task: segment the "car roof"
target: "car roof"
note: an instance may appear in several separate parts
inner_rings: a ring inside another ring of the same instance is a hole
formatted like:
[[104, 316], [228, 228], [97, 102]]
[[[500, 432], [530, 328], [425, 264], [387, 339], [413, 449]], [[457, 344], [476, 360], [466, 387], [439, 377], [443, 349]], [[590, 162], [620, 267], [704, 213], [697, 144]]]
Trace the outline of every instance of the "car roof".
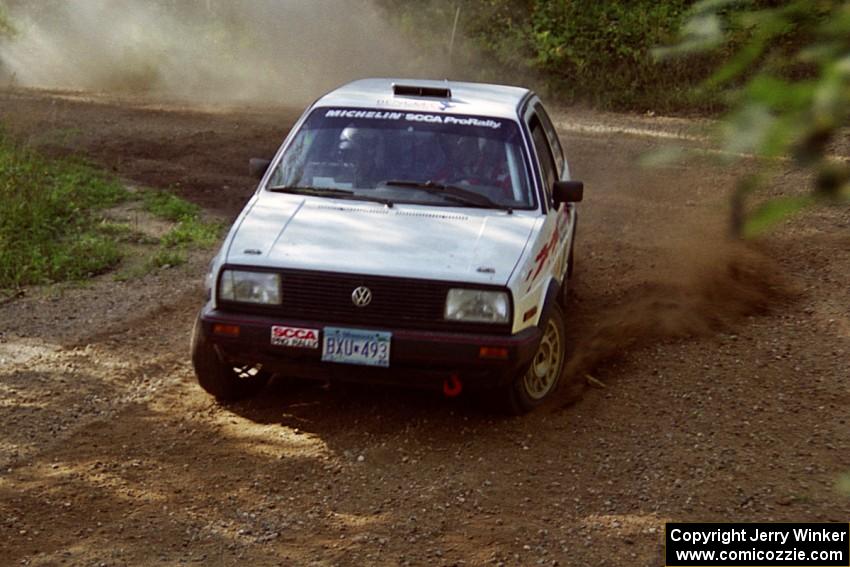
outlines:
[[[437, 112], [453, 114], [466, 114], [498, 118], [517, 119], [519, 105], [532, 92], [525, 88], [511, 86], [479, 83], [432, 80], [394, 78], [371, 78], [354, 81], [338, 88], [319, 99], [314, 105], [321, 107], [348, 107], [406, 111]], [[394, 86], [411, 87], [408, 92], [418, 88], [442, 90], [448, 89], [451, 97], [427, 96], [412, 94], [394, 94]]]

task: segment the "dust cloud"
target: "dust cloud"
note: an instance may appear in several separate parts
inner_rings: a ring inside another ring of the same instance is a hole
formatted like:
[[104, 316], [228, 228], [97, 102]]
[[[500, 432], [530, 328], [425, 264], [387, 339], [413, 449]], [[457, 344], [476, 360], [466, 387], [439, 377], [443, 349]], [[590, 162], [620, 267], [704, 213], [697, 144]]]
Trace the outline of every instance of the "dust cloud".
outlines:
[[439, 74], [439, 69], [414, 68], [410, 45], [384, 19], [379, 9], [368, 0], [353, 2], [346, 0], [4, 0], [17, 34], [0, 42], [0, 83], [20, 86], [114, 92], [185, 99], [200, 102], [253, 102], [287, 104], [302, 104], [347, 81], [364, 76]]
[[622, 302], [597, 315], [593, 326], [583, 333], [565, 367], [568, 405], [578, 399], [596, 369], [621, 358], [630, 352], [654, 342], [701, 336], [732, 329], [744, 317], [766, 312], [797, 293], [784, 277], [778, 264], [767, 254], [750, 245], [741, 242], [716, 239], [708, 247], [705, 241], [684, 242], [670, 248], [668, 257], [679, 261], [670, 261], [665, 270], [659, 270], [656, 278], [633, 289]]

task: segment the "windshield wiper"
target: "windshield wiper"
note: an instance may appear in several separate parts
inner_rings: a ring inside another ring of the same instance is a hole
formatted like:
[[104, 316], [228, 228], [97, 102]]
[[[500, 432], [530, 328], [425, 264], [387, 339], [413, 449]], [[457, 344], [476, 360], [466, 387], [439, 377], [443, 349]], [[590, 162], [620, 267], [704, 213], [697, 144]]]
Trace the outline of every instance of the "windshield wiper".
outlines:
[[454, 185], [440, 183], [429, 180], [424, 182], [420, 182], [411, 180], [389, 180], [382, 183], [386, 186], [401, 187], [407, 187], [433, 194], [440, 195], [457, 202], [478, 207], [486, 208], [511, 209], [500, 204], [494, 201], [485, 195], [481, 194], [469, 189]]
[[356, 194], [351, 190], [335, 188], [326, 188], [311, 186], [272, 186], [267, 188], [270, 191], [296, 194], [300, 194], [322, 196], [329, 195], [338, 196], [348, 196]]
[[302, 195], [358, 200], [381, 203], [391, 208], [393, 207], [393, 201], [389, 199], [364, 195], [348, 189], [315, 187], [313, 186], [273, 186], [268, 188], [269, 191]]

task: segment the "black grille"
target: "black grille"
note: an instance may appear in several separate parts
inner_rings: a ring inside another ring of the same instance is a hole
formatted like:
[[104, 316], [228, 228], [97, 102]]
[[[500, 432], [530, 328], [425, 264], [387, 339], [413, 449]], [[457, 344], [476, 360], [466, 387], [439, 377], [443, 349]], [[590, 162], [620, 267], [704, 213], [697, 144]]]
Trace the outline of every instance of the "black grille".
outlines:
[[[445, 321], [443, 317], [446, 297], [450, 288], [467, 287], [505, 291], [501, 286], [482, 286], [439, 281], [308, 271], [278, 271], [281, 275], [283, 304], [279, 306], [251, 305], [221, 302], [221, 306], [226, 310], [260, 314], [276, 314], [286, 318], [386, 328], [464, 332], [477, 332], [485, 334], [505, 334], [510, 332], [510, 324], [480, 324]], [[368, 287], [372, 294], [371, 303], [363, 308], [353, 304], [352, 292], [360, 286]]]

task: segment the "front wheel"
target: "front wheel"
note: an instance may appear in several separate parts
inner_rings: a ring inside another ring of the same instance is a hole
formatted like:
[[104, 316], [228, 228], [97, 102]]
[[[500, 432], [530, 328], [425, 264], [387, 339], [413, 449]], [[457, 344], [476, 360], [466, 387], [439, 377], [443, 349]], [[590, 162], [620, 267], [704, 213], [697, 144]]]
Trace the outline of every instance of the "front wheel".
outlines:
[[259, 391], [268, 381], [271, 375], [258, 364], [239, 364], [228, 361], [219, 351], [203, 334], [201, 323], [198, 319], [194, 325], [191, 347], [193, 365], [198, 382], [205, 391], [222, 401], [232, 401], [244, 398], [252, 395]]
[[563, 315], [560, 305], [554, 304], [549, 316], [544, 325], [543, 332], [539, 346], [528, 368], [517, 376], [509, 386], [506, 393], [508, 408], [511, 413], [518, 414], [526, 413], [545, 402], [556, 391], [560, 381], [565, 359], [565, 324]]

